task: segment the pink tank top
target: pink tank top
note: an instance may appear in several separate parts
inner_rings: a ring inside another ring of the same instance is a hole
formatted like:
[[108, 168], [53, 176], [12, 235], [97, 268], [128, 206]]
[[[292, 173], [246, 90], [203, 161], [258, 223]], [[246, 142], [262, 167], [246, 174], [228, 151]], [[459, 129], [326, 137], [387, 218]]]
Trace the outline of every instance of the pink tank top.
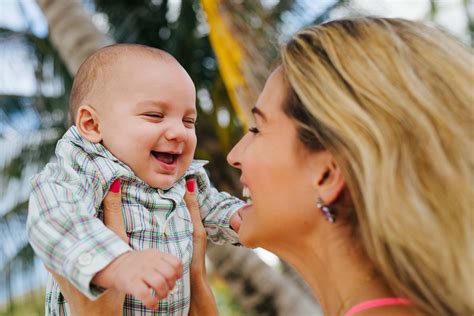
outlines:
[[349, 309], [350, 310], [346, 312], [345, 316], [354, 316], [356, 313], [373, 308], [389, 305], [410, 305], [411, 303], [408, 299], [402, 298], [383, 298], [381, 299], [377, 299], [371, 300], [364, 302], [358, 304]]

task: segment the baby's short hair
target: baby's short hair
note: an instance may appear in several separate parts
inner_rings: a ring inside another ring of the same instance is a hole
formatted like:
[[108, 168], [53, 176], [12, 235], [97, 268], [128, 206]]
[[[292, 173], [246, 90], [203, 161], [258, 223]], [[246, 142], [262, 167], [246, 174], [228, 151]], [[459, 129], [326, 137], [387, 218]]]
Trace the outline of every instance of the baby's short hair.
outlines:
[[103, 87], [105, 85], [107, 77], [111, 75], [110, 71], [113, 65], [130, 55], [157, 58], [167, 62], [176, 62], [175, 58], [165, 51], [155, 48], [138, 44], [115, 44], [101, 48], [88, 57], [80, 66], [74, 79], [71, 91], [70, 100], [70, 120], [71, 124], [75, 124], [76, 115], [78, 109], [95, 89]]

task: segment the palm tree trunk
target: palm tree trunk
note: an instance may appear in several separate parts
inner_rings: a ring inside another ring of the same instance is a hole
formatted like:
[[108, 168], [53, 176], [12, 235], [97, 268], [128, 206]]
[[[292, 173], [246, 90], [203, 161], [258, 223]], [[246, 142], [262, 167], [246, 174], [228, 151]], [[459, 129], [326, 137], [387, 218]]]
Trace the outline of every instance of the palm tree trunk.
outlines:
[[308, 315], [317, 316], [322, 315], [321, 309], [315, 301], [293, 280], [284, 274], [280, 273], [266, 264], [249, 249], [242, 247], [238, 248], [231, 246], [217, 246], [209, 244], [207, 253], [213, 264], [214, 270], [228, 282], [231, 290], [247, 314], [255, 314], [260, 316], [267, 315], [293, 315], [304, 316]]
[[[209, 37], [219, 63], [219, 70], [223, 79], [233, 107], [242, 125], [246, 129], [252, 120], [251, 109], [254, 105], [272, 68], [272, 64], [279, 53], [276, 44], [277, 32], [271, 22], [266, 22], [265, 11], [259, 1], [205, 0], [199, 0], [206, 14], [210, 30]], [[281, 0], [284, 4], [289, 5], [295, 1], [292, 0]], [[261, 25], [253, 27], [252, 23]]]
[[283, 261], [281, 262], [282, 266], [282, 274], [286, 276], [285, 277], [290, 279], [297, 285], [299, 289], [305, 297], [307, 299], [318, 305], [319, 304], [314, 296], [312, 291], [309, 285], [295, 269], [287, 263]]
[[70, 73], [74, 75], [83, 61], [92, 53], [102, 47], [112, 44], [114, 41], [108, 36], [99, 31], [92, 21], [91, 17], [85, 9], [80, 0], [36, 0], [48, 20], [49, 30], [49, 38], [58, 51], [61, 57], [65, 63]]
[[[239, 289], [234, 291], [237, 301], [259, 315], [265, 314], [280, 315], [317, 315], [317, 307], [308, 300], [302, 299], [297, 286], [291, 281], [280, 275], [259, 259], [257, 255], [247, 249], [232, 247], [220, 247], [214, 246], [209, 248], [209, 256], [215, 267], [227, 279], [232, 289]], [[51, 41], [66, 64], [70, 73], [74, 75], [82, 62], [93, 52], [114, 42], [109, 36], [101, 33], [93, 23], [91, 17], [85, 10], [80, 0], [36, 0], [48, 20], [50, 36]]]

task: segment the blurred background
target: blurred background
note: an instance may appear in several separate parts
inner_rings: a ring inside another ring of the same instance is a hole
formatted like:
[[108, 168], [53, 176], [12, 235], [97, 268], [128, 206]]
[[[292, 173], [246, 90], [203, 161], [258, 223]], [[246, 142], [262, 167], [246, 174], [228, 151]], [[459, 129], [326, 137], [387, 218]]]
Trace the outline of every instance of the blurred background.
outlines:
[[[200, 0], [0, 0], [0, 315], [43, 315], [46, 272], [27, 242], [25, 227], [31, 176], [40, 170], [51, 158], [57, 140], [68, 127], [68, 100], [73, 76], [82, 61], [97, 48], [116, 42], [139, 43], [164, 49], [174, 55], [190, 74], [196, 85], [199, 117], [197, 127], [198, 141], [197, 158], [210, 160], [208, 167], [212, 181], [218, 188], [239, 196], [238, 173], [227, 165], [225, 157], [232, 146], [243, 134], [250, 123], [249, 111], [277, 59], [278, 45], [301, 27], [338, 18], [361, 15], [373, 15], [421, 20], [439, 26], [469, 46], [474, 44], [473, 0]], [[208, 253], [210, 277], [221, 315], [319, 315], [319, 308], [306, 285], [290, 267], [273, 255], [261, 249], [252, 250], [221, 246], [209, 246]]]

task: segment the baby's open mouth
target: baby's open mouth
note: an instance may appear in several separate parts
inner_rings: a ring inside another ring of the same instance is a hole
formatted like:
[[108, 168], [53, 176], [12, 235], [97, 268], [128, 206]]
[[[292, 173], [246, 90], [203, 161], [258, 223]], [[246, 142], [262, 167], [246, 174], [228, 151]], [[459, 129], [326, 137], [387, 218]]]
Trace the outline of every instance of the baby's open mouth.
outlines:
[[158, 160], [166, 164], [174, 164], [179, 156], [179, 154], [174, 154], [163, 152], [151, 151], [152, 155]]

